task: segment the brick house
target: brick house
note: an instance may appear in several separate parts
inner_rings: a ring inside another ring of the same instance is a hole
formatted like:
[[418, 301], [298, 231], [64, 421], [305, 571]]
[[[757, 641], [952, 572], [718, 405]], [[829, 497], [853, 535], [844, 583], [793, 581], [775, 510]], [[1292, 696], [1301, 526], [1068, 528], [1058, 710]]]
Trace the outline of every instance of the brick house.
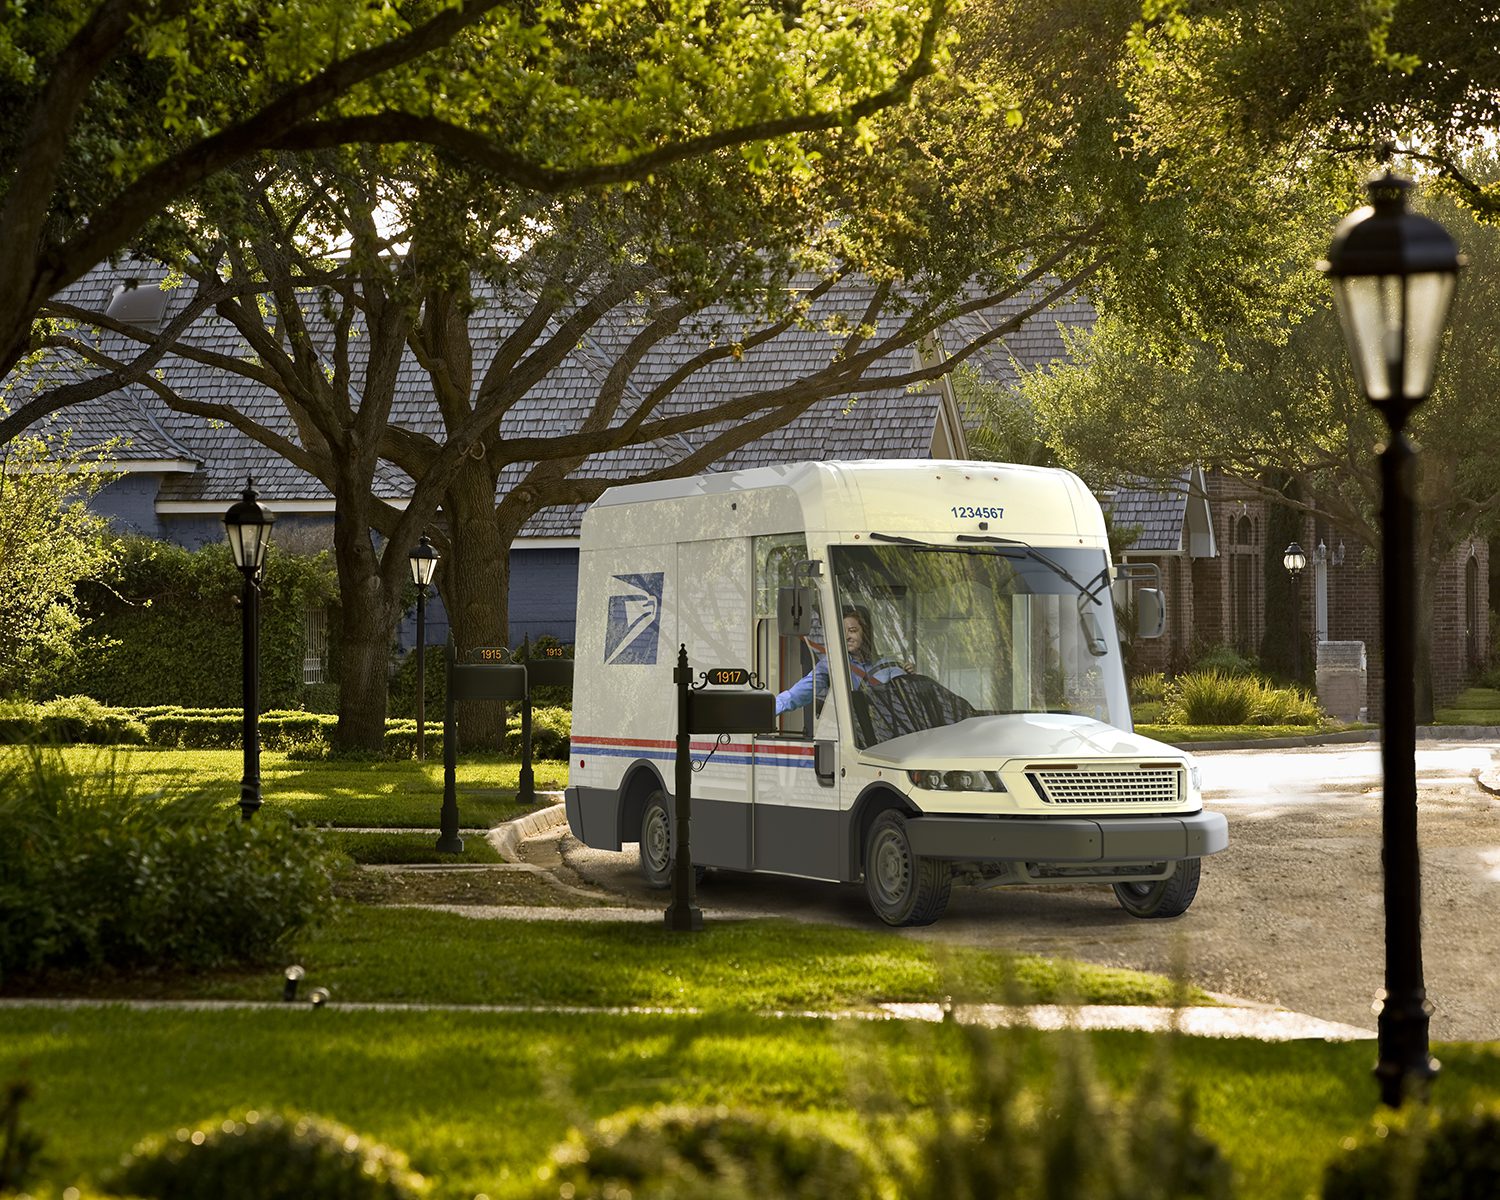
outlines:
[[[1297, 619], [1305, 659], [1303, 678], [1312, 680], [1314, 646], [1320, 641], [1363, 643], [1367, 651], [1369, 715], [1378, 720], [1382, 685], [1379, 574], [1375, 551], [1316, 515], [1298, 514], [1288, 535], [1267, 546], [1271, 506], [1258, 492], [1233, 477], [1194, 468], [1165, 489], [1126, 488], [1106, 497], [1116, 528], [1141, 531], [1123, 556], [1128, 561], [1153, 562], [1160, 568], [1168, 605], [1168, 633], [1161, 641], [1140, 643], [1135, 649], [1137, 670], [1179, 671], [1205, 648], [1224, 644], [1256, 658], [1265, 643], [1268, 623], [1267, 570], [1282, 571], [1281, 560], [1288, 541], [1296, 541], [1307, 554], [1308, 564], [1297, 579], [1298, 599], [1282, 619]], [[1449, 703], [1487, 662], [1490, 641], [1489, 578], [1490, 546], [1484, 538], [1469, 538], [1448, 555], [1439, 570], [1434, 610], [1422, 618], [1431, 626], [1435, 702]]]

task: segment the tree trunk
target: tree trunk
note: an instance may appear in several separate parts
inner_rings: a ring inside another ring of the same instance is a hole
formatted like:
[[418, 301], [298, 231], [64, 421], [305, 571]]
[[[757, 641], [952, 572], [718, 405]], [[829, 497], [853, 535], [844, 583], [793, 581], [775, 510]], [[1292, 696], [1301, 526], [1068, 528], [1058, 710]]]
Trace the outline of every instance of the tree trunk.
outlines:
[[388, 701], [390, 649], [395, 626], [399, 618], [399, 596], [393, 599], [381, 576], [379, 560], [371, 543], [368, 515], [359, 504], [347, 513], [341, 503], [336, 510], [334, 531], [340, 595], [340, 664], [339, 715], [333, 743], [338, 750], [382, 750]]
[[[469, 460], [445, 495], [450, 551], [444, 573], [444, 598], [459, 658], [480, 646], [509, 646], [507, 598], [509, 577], [508, 543], [502, 541], [494, 519], [496, 478], [484, 460]], [[489, 701], [471, 701], [458, 703], [454, 713], [461, 732], [461, 748], [503, 750], [507, 706]]]

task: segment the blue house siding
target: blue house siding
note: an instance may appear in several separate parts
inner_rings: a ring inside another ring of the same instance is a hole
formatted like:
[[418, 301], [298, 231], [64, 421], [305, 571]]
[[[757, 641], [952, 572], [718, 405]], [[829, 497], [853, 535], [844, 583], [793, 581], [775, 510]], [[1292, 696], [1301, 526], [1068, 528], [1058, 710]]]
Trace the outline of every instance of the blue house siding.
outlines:
[[550, 635], [565, 644], [574, 643], [576, 635], [576, 604], [578, 580], [578, 551], [575, 547], [523, 548], [512, 551], [510, 559], [511, 573], [509, 603], [509, 614], [512, 645], [519, 645], [527, 636], [534, 640]]
[[93, 498], [89, 507], [95, 512], [108, 518], [112, 529], [118, 534], [135, 534], [156, 539], [166, 537], [155, 508], [162, 475], [153, 472], [122, 475], [101, 489]]
[[[510, 647], [520, 647], [527, 636], [534, 641], [548, 634], [566, 645], [575, 641], [578, 552], [573, 548], [521, 548], [511, 552], [510, 621]], [[442, 598], [437, 589], [433, 589], [426, 600], [425, 633], [428, 646], [445, 644], [449, 631], [449, 624]], [[403, 654], [414, 648], [416, 641], [416, 608], [414, 604], [404, 615], [397, 631], [398, 647]]]

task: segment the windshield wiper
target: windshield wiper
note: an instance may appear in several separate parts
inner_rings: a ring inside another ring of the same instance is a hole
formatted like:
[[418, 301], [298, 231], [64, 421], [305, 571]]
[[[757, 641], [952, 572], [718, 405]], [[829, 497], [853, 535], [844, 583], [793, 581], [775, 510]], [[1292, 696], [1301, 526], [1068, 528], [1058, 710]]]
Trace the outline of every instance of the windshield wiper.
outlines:
[[974, 546], [954, 546], [930, 543], [904, 536], [870, 532], [870, 539], [912, 546], [931, 552], [961, 553], [970, 555], [987, 554], [1010, 558], [1018, 556], [999, 547], [1012, 547], [1022, 555], [1041, 563], [1070, 584], [1086, 599], [1096, 604], [1100, 603], [1099, 594], [1108, 584], [1108, 567], [1104, 568], [1085, 586], [1061, 565], [1038, 549], [1024, 542], [996, 536], [961, 534], [956, 535], [959, 542], [988, 544], [997, 548], [992, 550], [984, 550]]

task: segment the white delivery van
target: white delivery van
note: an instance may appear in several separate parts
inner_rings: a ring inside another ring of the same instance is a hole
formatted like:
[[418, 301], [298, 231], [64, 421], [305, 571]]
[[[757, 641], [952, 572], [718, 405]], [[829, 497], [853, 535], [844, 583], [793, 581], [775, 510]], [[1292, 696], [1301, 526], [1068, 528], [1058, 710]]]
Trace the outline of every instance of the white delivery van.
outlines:
[[[1134, 734], [1120, 649], [1105, 524], [1098, 503], [1077, 477], [1065, 471], [977, 462], [908, 460], [806, 463], [611, 488], [587, 511], [582, 524], [568, 818], [572, 834], [588, 846], [616, 850], [638, 841], [645, 878], [664, 888], [671, 882], [674, 847], [675, 663], [684, 644], [693, 674], [742, 667], [789, 705], [770, 734], [694, 737], [689, 846], [694, 865], [863, 883], [874, 911], [890, 925], [928, 924], [943, 914], [952, 885], [1109, 884], [1126, 910], [1139, 917], [1173, 917], [1187, 910], [1198, 888], [1200, 858], [1227, 847], [1226, 819], [1203, 810], [1197, 769], [1184, 751]], [[1159, 592], [1147, 590], [1141, 607], [1160, 630]]]

